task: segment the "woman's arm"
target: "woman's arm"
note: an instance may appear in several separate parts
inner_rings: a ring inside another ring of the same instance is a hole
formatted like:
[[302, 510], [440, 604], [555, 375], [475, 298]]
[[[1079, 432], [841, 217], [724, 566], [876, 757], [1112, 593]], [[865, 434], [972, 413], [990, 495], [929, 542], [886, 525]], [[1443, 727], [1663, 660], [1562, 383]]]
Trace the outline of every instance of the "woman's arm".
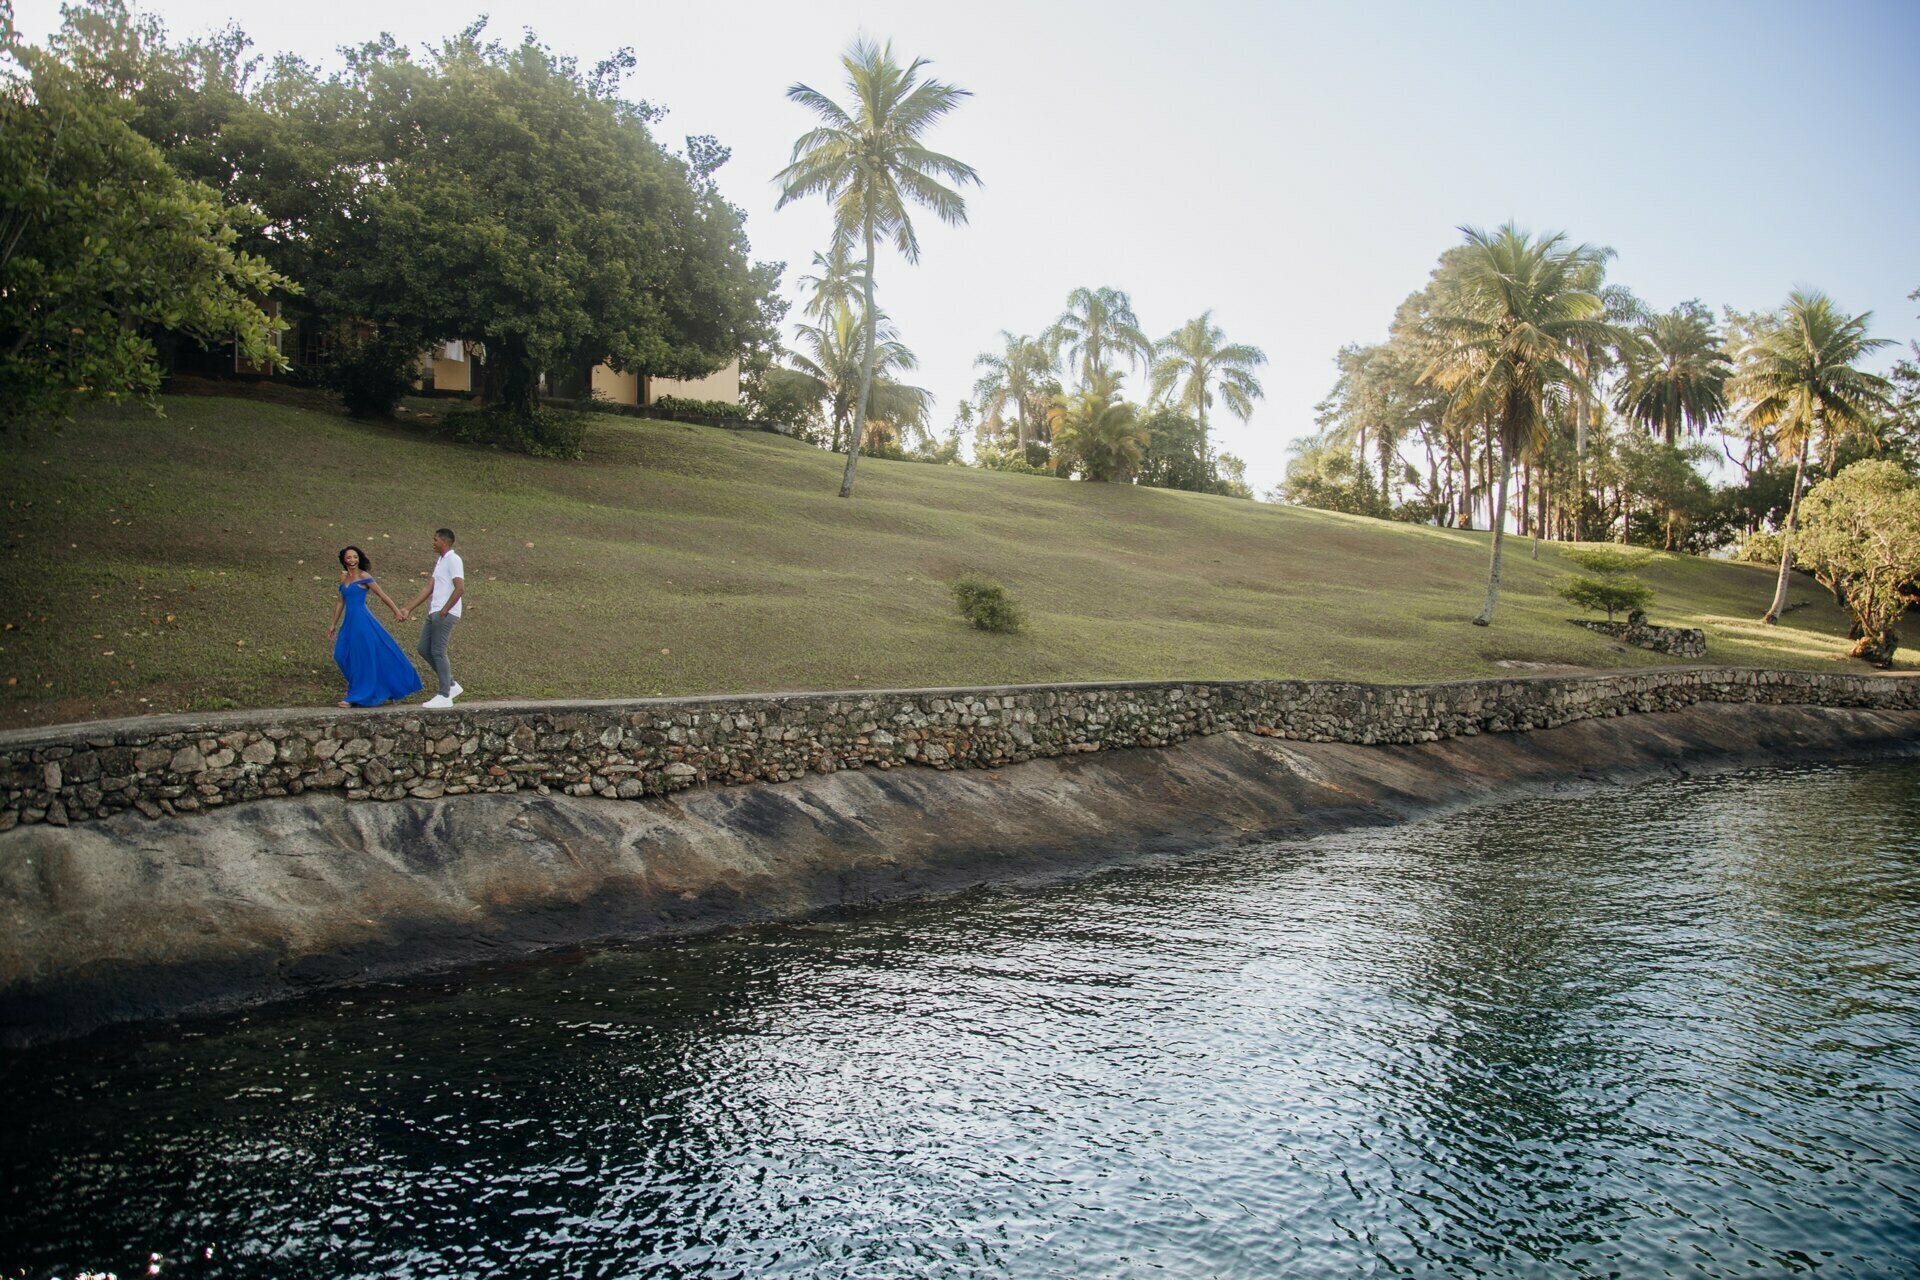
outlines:
[[394, 614], [397, 619], [404, 620], [406, 612], [400, 608], [376, 581], [370, 583], [370, 588], [389, 608]]
[[331, 621], [327, 633], [330, 638], [338, 632], [344, 609], [344, 599], [336, 591], [336, 596]]

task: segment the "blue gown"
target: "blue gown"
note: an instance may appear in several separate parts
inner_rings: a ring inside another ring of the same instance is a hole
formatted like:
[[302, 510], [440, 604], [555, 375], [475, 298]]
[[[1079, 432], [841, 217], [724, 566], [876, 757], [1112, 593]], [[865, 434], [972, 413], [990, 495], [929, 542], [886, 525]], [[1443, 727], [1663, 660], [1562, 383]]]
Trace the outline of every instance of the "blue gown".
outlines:
[[373, 707], [404, 698], [421, 690], [423, 682], [409, 658], [369, 609], [368, 597], [373, 578], [338, 585], [345, 607], [332, 655], [348, 684], [343, 700], [356, 706]]

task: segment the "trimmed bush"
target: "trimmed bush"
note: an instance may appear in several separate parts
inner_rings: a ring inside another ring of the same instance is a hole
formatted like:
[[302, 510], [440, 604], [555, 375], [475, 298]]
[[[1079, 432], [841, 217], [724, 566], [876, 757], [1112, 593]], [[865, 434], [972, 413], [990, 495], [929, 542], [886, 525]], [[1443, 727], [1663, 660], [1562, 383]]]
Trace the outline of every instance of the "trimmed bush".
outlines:
[[543, 404], [524, 416], [512, 412], [502, 405], [494, 405], [479, 409], [456, 409], [448, 411], [442, 418], [443, 427], [458, 440], [492, 445], [536, 457], [575, 459], [582, 457], [583, 441], [589, 422], [588, 415]]
[[1011, 633], [1019, 631], [1024, 623], [1024, 617], [1017, 604], [1002, 585], [980, 576], [968, 574], [953, 581], [952, 589], [962, 615], [977, 629], [997, 633]]
[[721, 401], [692, 399], [670, 396], [660, 396], [650, 407], [666, 414], [683, 414], [700, 417], [729, 419], [745, 421], [751, 418], [750, 412], [744, 405]]

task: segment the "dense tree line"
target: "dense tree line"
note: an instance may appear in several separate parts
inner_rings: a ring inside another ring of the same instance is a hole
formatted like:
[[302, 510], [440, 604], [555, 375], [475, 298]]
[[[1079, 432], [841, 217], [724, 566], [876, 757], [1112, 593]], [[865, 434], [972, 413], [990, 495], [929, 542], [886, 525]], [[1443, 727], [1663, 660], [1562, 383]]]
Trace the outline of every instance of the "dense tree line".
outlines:
[[[487, 39], [479, 21], [423, 54], [382, 38], [342, 51], [341, 66], [327, 71], [293, 57], [260, 58], [237, 26], [182, 44], [122, 0], [85, 0], [44, 50], [6, 36], [5, 128], [0, 137], [0, 226], [8, 229], [4, 270], [5, 413], [22, 417], [59, 409], [44, 393], [30, 400], [20, 370], [56, 370], [66, 397], [151, 391], [157, 376], [156, 344], [180, 333], [206, 342], [238, 335], [250, 361], [286, 363], [272, 352], [267, 302], [325, 336], [329, 376], [369, 406], [391, 405], [429, 341], [463, 339], [484, 353], [483, 393], [513, 417], [532, 415], [540, 374], [599, 363], [656, 376], [704, 377], [743, 353], [756, 373], [777, 341], [779, 264], [752, 264], [741, 211], [721, 198], [712, 176], [729, 154], [714, 138], [692, 137], [675, 153], [654, 136], [665, 111], [621, 93], [635, 60], [624, 50], [589, 68], [554, 53], [530, 34], [514, 45]], [[177, 233], [170, 242], [115, 235], [131, 201], [150, 194]], [[103, 323], [49, 337], [67, 315], [65, 295], [90, 288]], [[94, 377], [60, 350], [68, 337], [118, 363], [116, 377]], [[111, 235], [125, 280], [99, 279], [88, 249]], [[173, 308], [139, 303], [140, 286], [175, 289], [187, 303]], [[85, 184], [106, 197], [87, 204], [53, 198]]]
[[[1613, 251], [1551, 235], [1531, 236], [1510, 225], [1491, 233], [1467, 229], [1466, 243], [1443, 254], [1426, 286], [1401, 303], [1384, 342], [1343, 348], [1334, 389], [1319, 408], [1318, 431], [1297, 444], [1278, 500], [1394, 519], [1494, 530], [1488, 597], [1481, 619], [1492, 618], [1502, 537], [1508, 530], [1543, 539], [1616, 541], [1672, 550], [1708, 551], [1737, 544], [1788, 569], [1798, 500], [1808, 484], [1863, 458], [1888, 458], [1911, 468], [1920, 442], [1920, 347], [1885, 379], [1859, 367], [1885, 341], [1870, 335], [1871, 314], [1849, 315], [1818, 291], [1797, 291], [1770, 314], [1714, 313], [1695, 300], [1658, 313], [1606, 275]], [[1736, 478], [1714, 485], [1705, 468], [1716, 456]]]

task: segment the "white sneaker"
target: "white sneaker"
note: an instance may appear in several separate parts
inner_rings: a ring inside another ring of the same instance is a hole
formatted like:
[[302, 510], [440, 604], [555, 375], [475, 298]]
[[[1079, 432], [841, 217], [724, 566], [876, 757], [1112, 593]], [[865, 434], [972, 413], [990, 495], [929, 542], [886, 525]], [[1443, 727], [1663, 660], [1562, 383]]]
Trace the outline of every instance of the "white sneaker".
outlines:
[[450, 692], [446, 695], [450, 702], [460, 696], [464, 691], [463, 687], [456, 681], [452, 686]]
[[427, 709], [441, 709], [453, 707], [451, 699], [444, 695], [436, 695], [421, 705]]

